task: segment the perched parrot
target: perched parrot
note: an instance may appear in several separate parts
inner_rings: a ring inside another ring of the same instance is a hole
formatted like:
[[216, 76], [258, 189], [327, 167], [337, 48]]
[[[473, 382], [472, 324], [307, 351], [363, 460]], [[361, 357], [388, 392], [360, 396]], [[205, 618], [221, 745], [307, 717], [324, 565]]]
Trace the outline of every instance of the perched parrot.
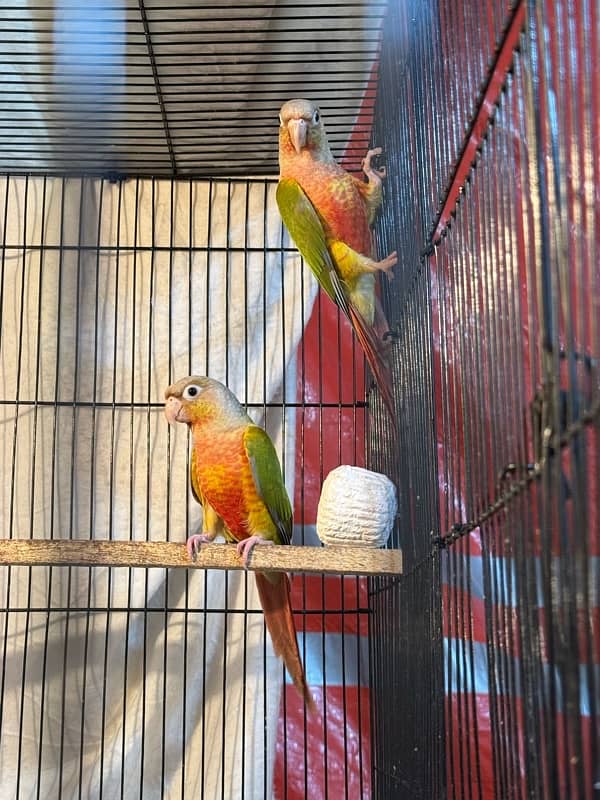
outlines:
[[375, 169], [371, 164], [371, 159], [381, 153], [381, 148], [369, 150], [362, 164], [368, 182], [357, 179], [338, 165], [331, 153], [318, 106], [307, 100], [296, 99], [285, 102], [280, 111], [279, 150], [280, 176], [276, 196], [281, 217], [299, 251], [314, 273], [320, 285], [347, 316], [364, 350], [371, 369], [395, 424], [391, 374], [388, 358], [389, 343], [383, 338], [389, 327], [375, 293], [375, 274], [383, 270], [391, 280], [397, 259], [396, 251], [378, 262], [374, 257], [374, 247], [370, 228], [382, 198], [382, 180], [385, 176], [385, 169]]
[[[165, 393], [165, 414], [169, 423], [181, 422], [188, 425], [192, 433], [191, 484], [193, 495], [203, 508], [203, 533], [193, 535], [187, 541], [187, 549], [191, 558], [195, 558], [198, 548], [221, 533], [228, 541], [237, 542], [237, 551], [245, 564], [255, 544], [290, 544], [292, 529], [292, 509], [283, 480], [277, 453], [267, 433], [253, 422], [232, 392], [218, 381], [205, 377], [187, 377], [168, 387]], [[299, 653], [290, 599], [290, 583], [286, 573], [257, 573], [256, 580], [260, 600], [276, 654], [281, 656], [290, 675], [309, 708], [314, 708]]]

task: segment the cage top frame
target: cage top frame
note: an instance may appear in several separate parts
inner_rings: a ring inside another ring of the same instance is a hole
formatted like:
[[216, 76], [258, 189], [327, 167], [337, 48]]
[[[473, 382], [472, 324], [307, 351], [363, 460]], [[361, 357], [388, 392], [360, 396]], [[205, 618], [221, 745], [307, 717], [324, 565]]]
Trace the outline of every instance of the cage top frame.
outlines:
[[0, 34], [0, 174], [89, 175], [109, 177], [233, 177], [277, 174], [278, 109], [289, 97], [308, 96], [322, 106], [334, 155], [345, 157], [348, 168], [358, 170], [370, 134], [381, 26], [387, 3], [299, 2], [295, 0], [267, 3], [232, 2], [200, 4], [182, 0], [174, 4], [158, 0], [127, 0], [123, 4], [95, 1], [81, 5], [68, 0], [43, 0], [25, 9], [13, 3], [3, 6]]

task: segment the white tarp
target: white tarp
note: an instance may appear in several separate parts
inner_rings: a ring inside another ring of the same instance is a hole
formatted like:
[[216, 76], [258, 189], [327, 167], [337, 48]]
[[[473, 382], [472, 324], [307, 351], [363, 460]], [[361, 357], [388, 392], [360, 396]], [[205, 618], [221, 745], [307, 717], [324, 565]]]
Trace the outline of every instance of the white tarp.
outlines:
[[[118, 185], [91, 179], [0, 179], [0, 239], [6, 246], [1, 278], [0, 392], [5, 403], [0, 405], [0, 515], [2, 536], [182, 541], [201, 525], [199, 509], [188, 492], [188, 437], [183, 425], [170, 430], [158, 405], [169, 382], [194, 372], [224, 380], [263, 424], [261, 404], [295, 397], [295, 351], [316, 292], [295, 255], [284, 258], [279, 251], [281, 228], [272, 183], [131, 181]], [[259, 608], [253, 579], [241, 573], [72, 568], [1, 569], [0, 596], [12, 611], [4, 615], [0, 766], [1, 797], [97, 798], [239, 797], [269, 796], [283, 670], [265, 639], [262, 615], [236, 612]], [[286, 482], [292, 493], [294, 412], [270, 409], [266, 425], [286, 459]]]

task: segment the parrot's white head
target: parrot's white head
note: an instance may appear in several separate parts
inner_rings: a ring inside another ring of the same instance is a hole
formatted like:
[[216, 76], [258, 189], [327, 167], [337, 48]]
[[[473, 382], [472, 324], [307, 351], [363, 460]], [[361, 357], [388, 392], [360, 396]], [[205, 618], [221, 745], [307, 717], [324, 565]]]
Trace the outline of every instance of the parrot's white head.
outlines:
[[287, 102], [281, 107], [279, 116], [280, 124], [280, 144], [284, 146], [290, 143], [297, 155], [301, 155], [304, 151], [310, 151], [318, 158], [328, 161], [331, 157], [320, 110], [313, 102], [303, 99], [294, 99]]
[[165, 416], [170, 424], [181, 422], [191, 425], [209, 420], [221, 419], [230, 423], [241, 422], [247, 419], [246, 413], [234, 394], [223, 384], [213, 379], [203, 376], [190, 376], [180, 380], [168, 387], [165, 391]]

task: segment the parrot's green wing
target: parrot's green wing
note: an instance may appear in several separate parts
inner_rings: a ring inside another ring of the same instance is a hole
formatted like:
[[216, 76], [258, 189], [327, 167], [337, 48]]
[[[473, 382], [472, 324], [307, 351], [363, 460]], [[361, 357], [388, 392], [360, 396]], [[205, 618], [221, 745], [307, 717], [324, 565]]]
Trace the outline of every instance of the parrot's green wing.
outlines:
[[319, 283], [335, 303], [350, 317], [346, 292], [336, 271], [328, 249], [325, 233], [321, 219], [313, 205], [297, 181], [290, 178], [284, 178], [279, 181], [276, 193], [276, 199], [282, 219], [299, 251], [313, 272]]
[[290, 544], [292, 531], [292, 509], [282, 476], [277, 454], [273, 444], [265, 431], [258, 426], [250, 425], [244, 435], [244, 445], [252, 472], [257, 490], [278, 530], [282, 544]]

